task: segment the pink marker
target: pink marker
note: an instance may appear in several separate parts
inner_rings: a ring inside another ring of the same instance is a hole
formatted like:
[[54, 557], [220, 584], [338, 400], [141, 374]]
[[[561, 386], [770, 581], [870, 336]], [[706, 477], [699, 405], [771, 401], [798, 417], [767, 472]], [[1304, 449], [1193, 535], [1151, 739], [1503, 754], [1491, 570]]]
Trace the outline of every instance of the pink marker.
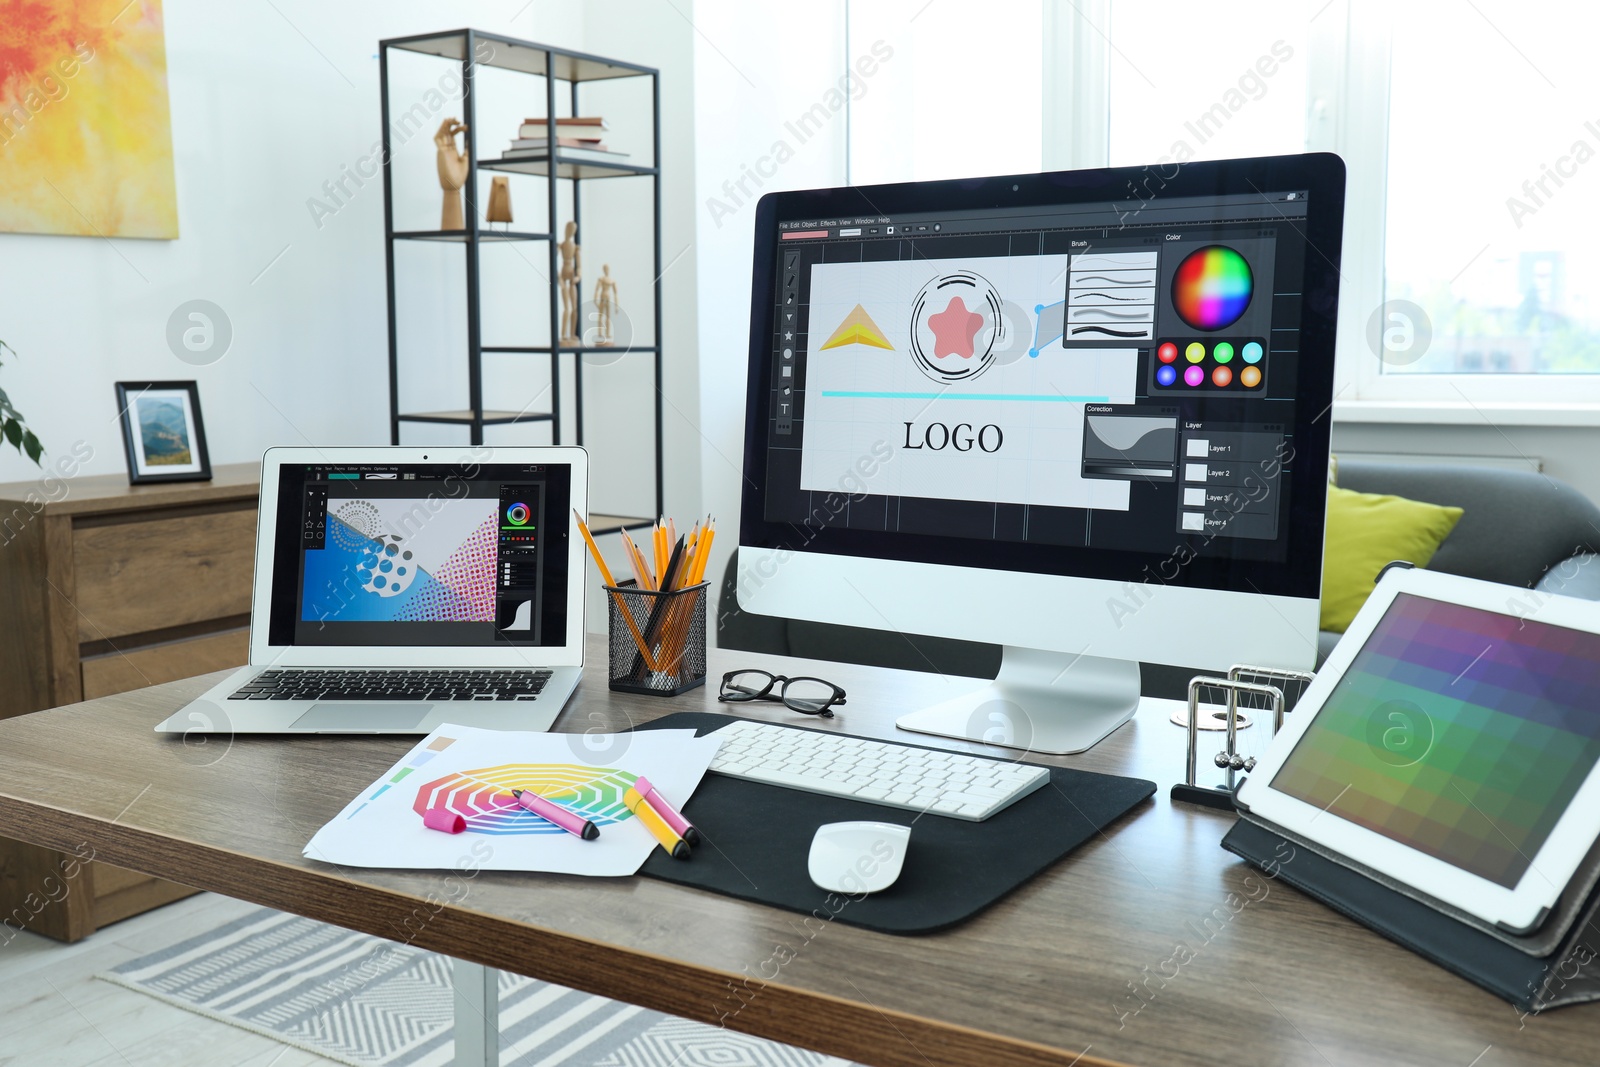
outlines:
[[679, 837], [691, 845], [700, 845], [702, 838], [700, 832], [677, 811], [670, 806], [647, 778], [641, 776], [634, 782], [634, 787], [649, 805], [654, 809]]
[[462, 832], [467, 828], [464, 817], [457, 813], [446, 808], [430, 808], [424, 813], [423, 820], [425, 827], [450, 834], [457, 834]]
[[600, 832], [594, 823], [567, 809], [543, 798], [530, 790], [512, 790], [512, 795], [525, 808], [584, 840], [593, 840], [598, 838]]

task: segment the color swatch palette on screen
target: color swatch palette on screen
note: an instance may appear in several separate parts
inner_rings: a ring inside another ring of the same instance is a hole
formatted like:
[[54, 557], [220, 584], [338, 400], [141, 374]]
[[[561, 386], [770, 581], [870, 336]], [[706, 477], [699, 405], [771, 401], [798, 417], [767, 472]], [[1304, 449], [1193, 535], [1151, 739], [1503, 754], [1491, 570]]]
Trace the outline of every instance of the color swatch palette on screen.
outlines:
[[1223, 330], [1238, 321], [1249, 306], [1254, 292], [1254, 281], [1250, 266], [1238, 251], [1223, 245], [1211, 245], [1196, 250], [1185, 257], [1174, 274], [1171, 293], [1174, 308], [1180, 318], [1193, 329], [1203, 331]]
[[1401, 593], [1397, 597], [1271, 783], [1275, 789], [1508, 888], [1516, 885], [1600, 756], [1600, 635]]
[[1264, 387], [1267, 348], [1263, 339], [1255, 338], [1206, 339], [1176, 338], [1163, 340], [1156, 348], [1151, 365], [1151, 391], [1195, 392], [1258, 392]]

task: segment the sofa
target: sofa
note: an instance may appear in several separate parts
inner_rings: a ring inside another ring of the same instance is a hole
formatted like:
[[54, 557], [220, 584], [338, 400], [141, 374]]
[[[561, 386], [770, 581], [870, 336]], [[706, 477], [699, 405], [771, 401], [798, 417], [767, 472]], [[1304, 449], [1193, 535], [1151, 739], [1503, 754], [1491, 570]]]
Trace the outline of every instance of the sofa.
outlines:
[[[1430, 569], [1553, 593], [1600, 601], [1600, 508], [1572, 487], [1538, 473], [1477, 466], [1374, 462], [1348, 457], [1338, 461], [1338, 485], [1362, 493], [1389, 494], [1463, 509], [1463, 515], [1429, 564]], [[733, 553], [723, 577], [716, 635], [721, 648], [991, 679], [999, 670], [1001, 648], [997, 645], [749, 614], [739, 608], [736, 595], [737, 552]], [[1182, 697], [1194, 667], [1145, 662], [1141, 667], [1144, 695]], [[1318, 665], [1341, 636], [1325, 632], [1319, 635]]]

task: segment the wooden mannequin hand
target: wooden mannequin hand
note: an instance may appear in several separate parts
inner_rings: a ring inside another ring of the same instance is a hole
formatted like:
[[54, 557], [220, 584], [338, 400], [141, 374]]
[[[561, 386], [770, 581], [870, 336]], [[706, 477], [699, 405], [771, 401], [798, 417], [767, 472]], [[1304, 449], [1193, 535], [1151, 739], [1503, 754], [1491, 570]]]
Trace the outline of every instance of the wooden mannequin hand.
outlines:
[[453, 118], [447, 118], [441, 124], [434, 138], [437, 149], [437, 168], [441, 187], [447, 191], [459, 190], [465, 183], [468, 168], [465, 153], [458, 149], [455, 140], [456, 134], [466, 131], [467, 127]]

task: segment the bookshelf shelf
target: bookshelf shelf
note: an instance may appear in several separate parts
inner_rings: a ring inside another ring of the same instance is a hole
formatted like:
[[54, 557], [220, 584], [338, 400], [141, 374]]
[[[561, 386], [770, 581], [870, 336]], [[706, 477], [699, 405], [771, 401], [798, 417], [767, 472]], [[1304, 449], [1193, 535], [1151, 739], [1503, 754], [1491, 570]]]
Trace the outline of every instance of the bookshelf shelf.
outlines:
[[[564, 159], [557, 153], [557, 178], [569, 179], [650, 176], [658, 174], [657, 168], [610, 162]], [[519, 160], [489, 159], [478, 161], [478, 169], [541, 176], [548, 176], [549, 164], [548, 158]]]
[[392, 235], [395, 240], [410, 240], [464, 243], [474, 239], [486, 243], [521, 241], [546, 241], [551, 239], [548, 233], [530, 233], [481, 229], [475, 238], [467, 230], [455, 231], [399, 231]]
[[[482, 444], [486, 426], [549, 423], [548, 443], [584, 445], [584, 355], [608, 354], [650, 357], [653, 375], [654, 502], [637, 510], [664, 513], [662, 358], [661, 107], [658, 69], [465, 28], [379, 41], [391, 442], [399, 445], [403, 424], [440, 424], [466, 427], [471, 445]], [[557, 240], [552, 233], [486, 229], [478, 196], [478, 171], [514, 173], [544, 178], [548, 223], [557, 230], [557, 183], [570, 182], [572, 216], [582, 243], [581, 190], [586, 180], [649, 178], [653, 261], [654, 344], [620, 347], [560, 345], [560, 287]], [[480, 65], [514, 71], [542, 80], [535, 88], [547, 117], [559, 116], [557, 91], [566, 93], [571, 115], [580, 115], [580, 86], [588, 82], [635, 78], [650, 91], [652, 134], [651, 165], [563, 158], [558, 147], [552, 178], [549, 157], [522, 159], [479, 158], [476, 71]], [[459, 231], [394, 229], [389, 57], [395, 51], [423, 54], [460, 64], [468, 173], [462, 190], [466, 228]], [[420, 241], [460, 245], [463, 250], [466, 296], [468, 403], [464, 409], [406, 413], [400, 412], [395, 243]], [[486, 244], [544, 241], [546, 248], [550, 327], [548, 343], [523, 346], [493, 346], [482, 343], [481, 248]], [[486, 352], [542, 356], [550, 360], [550, 406], [548, 411], [524, 412], [488, 408], [484, 394], [482, 358]], [[649, 525], [650, 519], [598, 515], [606, 522], [591, 526], [597, 532]], [[572, 388], [571, 418], [564, 417], [562, 384], [565, 370]]]

